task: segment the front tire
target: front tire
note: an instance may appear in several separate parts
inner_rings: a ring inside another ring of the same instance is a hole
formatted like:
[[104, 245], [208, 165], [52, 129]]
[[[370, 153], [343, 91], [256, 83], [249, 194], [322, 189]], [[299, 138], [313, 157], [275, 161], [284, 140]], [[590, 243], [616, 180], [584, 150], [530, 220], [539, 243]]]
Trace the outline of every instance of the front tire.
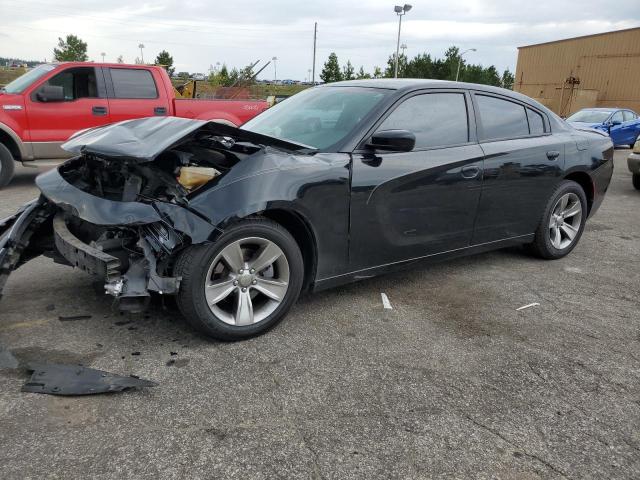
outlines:
[[0, 189], [8, 185], [12, 179], [14, 175], [15, 161], [10, 151], [2, 144], [0, 144]]
[[583, 232], [587, 216], [587, 202], [585, 193], [581, 186], [575, 182], [565, 179], [556, 189], [549, 199], [541, 220], [536, 231], [534, 240], [530, 245], [532, 252], [543, 259], [559, 259], [570, 253], [577, 244]]
[[232, 341], [249, 338], [266, 332], [282, 320], [298, 298], [303, 283], [304, 267], [301, 252], [296, 242], [287, 230], [278, 224], [269, 220], [258, 218], [244, 221], [230, 228], [213, 244], [189, 247], [179, 256], [175, 269], [175, 275], [183, 277], [176, 301], [186, 320], [196, 329], [208, 336], [221, 340]]
[[634, 173], [632, 177], [632, 182], [635, 189], [640, 190], [640, 173]]

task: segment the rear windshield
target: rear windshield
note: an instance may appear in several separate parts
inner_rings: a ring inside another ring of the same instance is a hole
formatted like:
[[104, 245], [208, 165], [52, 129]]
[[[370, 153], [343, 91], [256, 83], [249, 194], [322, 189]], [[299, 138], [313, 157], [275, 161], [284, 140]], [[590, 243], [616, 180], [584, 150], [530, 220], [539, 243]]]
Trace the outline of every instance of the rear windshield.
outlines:
[[569, 122], [596, 123], [603, 123], [610, 116], [612, 112], [610, 111], [586, 110], [578, 111], [566, 119]]
[[306, 90], [281, 102], [243, 125], [242, 129], [306, 145], [320, 149], [326, 149], [345, 139], [363, 120], [382, 99], [391, 92], [390, 90], [355, 87], [320, 87]]
[[17, 78], [5, 86], [3, 90], [4, 92], [12, 94], [22, 93], [27, 88], [44, 75], [57, 67], [54, 65], [44, 64], [36, 67]]

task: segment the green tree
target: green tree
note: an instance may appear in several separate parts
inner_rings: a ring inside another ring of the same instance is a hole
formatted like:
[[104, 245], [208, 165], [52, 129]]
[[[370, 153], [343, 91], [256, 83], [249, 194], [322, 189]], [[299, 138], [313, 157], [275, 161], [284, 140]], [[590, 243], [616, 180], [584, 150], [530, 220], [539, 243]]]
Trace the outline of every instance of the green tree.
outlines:
[[346, 65], [343, 66], [342, 76], [343, 80], [352, 80], [356, 77], [354, 77], [354, 73], [355, 71], [353, 66], [350, 61], [351, 60], [348, 60]]
[[503, 72], [501, 80], [501, 86], [506, 89], [513, 89], [515, 78], [512, 72], [508, 69], [507, 69]]
[[155, 64], [163, 66], [167, 71], [167, 72], [171, 78], [174, 75], [175, 69], [173, 66], [174, 61], [172, 56], [166, 50], [162, 50], [157, 56], [155, 60]]
[[361, 66], [357, 74], [356, 75], [356, 79], [368, 79], [372, 78], [370, 74], [365, 72], [363, 67]]
[[57, 61], [88, 61], [87, 50], [87, 43], [83, 42], [79, 37], [70, 34], [66, 36], [65, 40], [59, 37], [58, 48], [54, 48], [54, 59]]
[[[384, 74], [384, 77], [389, 78], [394, 78], [395, 70], [395, 53], [389, 56]], [[398, 58], [398, 78], [407, 77], [405, 75], [408, 62], [405, 54], [400, 54]]]
[[383, 74], [383, 73], [380, 67], [379, 66], [375, 66], [373, 72], [373, 78], [378, 79], [378, 78], [382, 78]]
[[324, 83], [328, 83], [332, 82], [341, 81], [343, 78], [336, 53], [332, 52], [329, 56], [327, 62], [324, 64], [322, 72], [320, 73], [320, 77]]
[[120, 64], [124, 63], [124, 60], [122, 55], [119, 55], [117, 58], [117, 63], [121, 63]]

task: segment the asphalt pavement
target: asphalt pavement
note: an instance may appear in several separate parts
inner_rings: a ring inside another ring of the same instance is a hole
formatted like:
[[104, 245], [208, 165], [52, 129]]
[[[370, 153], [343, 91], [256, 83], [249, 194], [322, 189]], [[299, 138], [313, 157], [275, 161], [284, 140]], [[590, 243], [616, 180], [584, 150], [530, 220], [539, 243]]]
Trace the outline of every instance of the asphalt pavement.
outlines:
[[[32, 361], [78, 363], [119, 374], [133, 374], [158, 382], [160, 386], [139, 391], [83, 397], [56, 397], [19, 391], [28, 376], [23, 370], [0, 370], [0, 479], [122, 479], [240, 479], [543, 478], [640, 479], [640, 192], [633, 189], [625, 160], [629, 150], [616, 150], [614, 178], [602, 208], [588, 223], [581, 242], [568, 258], [552, 262], [535, 259], [515, 248], [414, 269], [302, 298], [285, 321], [265, 336], [235, 344], [208, 341], [189, 328], [176, 311], [155, 301], [147, 315], [122, 315], [112, 309], [110, 298], [95, 290], [86, 274], [39, 258], [12, 274], [0, 305], [0, 343], [10, 347], [22, 364]], [[0, 192], [0, 217], [35, 196], [34, 171], [20, 168], [15, 183]], [[381, 294], [385, 293], [392, 309], [384, 308]], [[61, 316], [83, 316], [76, 320], [60, 321]]]

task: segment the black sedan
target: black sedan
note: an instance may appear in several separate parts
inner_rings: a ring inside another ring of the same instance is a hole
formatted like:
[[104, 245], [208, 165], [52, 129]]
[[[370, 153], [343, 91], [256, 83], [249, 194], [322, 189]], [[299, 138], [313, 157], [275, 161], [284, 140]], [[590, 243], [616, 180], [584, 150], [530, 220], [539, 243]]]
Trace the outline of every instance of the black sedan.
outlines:
[[422, 80], [368, 80], [337, 83], [310, 89], [284, 101], [240, 127], [175, 118], [156, 118], [128, 121], [83, 132], [64, 146], [77, 157], [36, 178], [42, 195], [0, 224], [0, 292], [10, 272], [31, 258], [43, 254], [104, 279], [106, 293], [115, 297], [123, 310], [138, 311], [145, 307], [152, 293], [174, 296], [187, 321], [206, 335], [227, 340], [247, 338], [270, 329], [285, 316], [302, 291], [315, 291], [370, 277], [421, 261], [434, 261], [525, 243], [533, 253], [548, 260], [566, 256], [578, 243], [588, 217], [599, 209], [613, 172], [613, 145], [608, 137], [595, 131], [577, 131], [536, 101], [508, 90], [471, 84]]

